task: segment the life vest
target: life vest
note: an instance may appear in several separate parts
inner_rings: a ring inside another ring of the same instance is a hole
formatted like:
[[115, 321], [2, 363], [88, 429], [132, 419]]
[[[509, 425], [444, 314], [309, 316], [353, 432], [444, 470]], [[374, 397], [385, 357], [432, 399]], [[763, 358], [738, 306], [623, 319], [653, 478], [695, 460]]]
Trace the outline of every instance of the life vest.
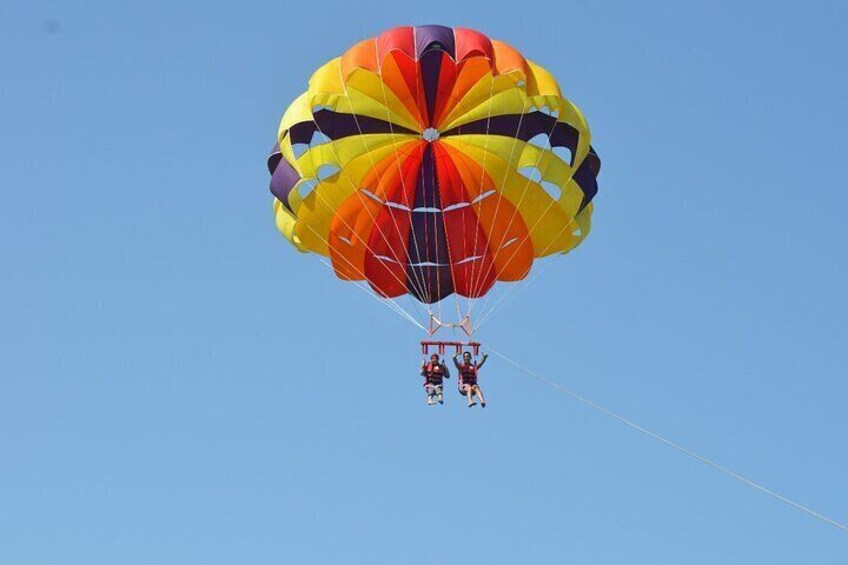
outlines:
[[442, 384], [445, 373], [445, 367], [440, 363], [432, 364], [434, 363], [428, 363], [425, 367], [425, 371], [426, 379], [428, 383], [437, 384]]
[[477, 378], [477, 366], [474, 364], [462, 364], [459, 370], [462, 382], [465, 384], [476, 384]]

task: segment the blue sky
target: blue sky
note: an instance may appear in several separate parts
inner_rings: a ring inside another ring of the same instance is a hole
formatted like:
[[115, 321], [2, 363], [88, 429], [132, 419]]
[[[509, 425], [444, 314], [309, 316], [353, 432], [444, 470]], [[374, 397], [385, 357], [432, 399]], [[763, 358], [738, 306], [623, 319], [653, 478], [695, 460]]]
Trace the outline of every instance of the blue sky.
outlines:
[[493, 358], [484, 372], [487, 411], [465, 409], [452, 389], [442, 410], [426, 409], [416, 372], [418, 331], [350, 285], [335, 280], [321, 262], [292, 250], [274, 230], [265, 160], [285, 105], [301, 92], [311, 71], [355, 42], [395, 25], [438, 23], [471, 27], [508, 42], [551, 70], [588, 117], [603, 165], [593, 233], [578, 251], [550, 266], [532, 286], [515, 293], [479, 337], [495, 348], [584, 395], [840, 521], [848, 520], [848, 459], [845, 368], [848, 357], [846, 142], [845, 4], [836, 2], [572, 3], [487, 6], [488, 2], [194, 2], [9, 2], [0, 6], [0, 373], [0, 562], [12, 564], [359, 563], [590, 563], [594, 564], [843, 563], [848, 559], [848, 536], [620, 425]]

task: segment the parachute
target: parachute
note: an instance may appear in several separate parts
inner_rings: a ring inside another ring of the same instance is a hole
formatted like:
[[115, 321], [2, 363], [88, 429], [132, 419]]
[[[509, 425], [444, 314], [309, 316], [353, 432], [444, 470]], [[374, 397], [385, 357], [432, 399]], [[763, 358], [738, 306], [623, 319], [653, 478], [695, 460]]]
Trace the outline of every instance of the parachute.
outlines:
[[552, 75], [508, 45], [469, 29], [429, 25], [394, 28], [357, 44], [313, 73], [307, 90], [285, 110], [268, 164], [277, 228], [298, 250], [328, 257], [338, 278], [366, 283], [380, 298], [391, 299], [408, 296], [429, 309], [450, 295], [471, 301], [485, 296], [497, 283], [525, 280], [537, 258], [573, 251], [589, 234], [600, 160], [590, 143], [590, 131], [583, 114], [563, 93]]

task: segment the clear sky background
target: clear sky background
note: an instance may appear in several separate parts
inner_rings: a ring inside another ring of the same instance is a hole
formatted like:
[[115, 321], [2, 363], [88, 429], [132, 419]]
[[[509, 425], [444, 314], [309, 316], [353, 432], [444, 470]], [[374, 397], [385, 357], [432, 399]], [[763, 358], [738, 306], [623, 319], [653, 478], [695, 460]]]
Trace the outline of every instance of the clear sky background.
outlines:
[[825, 564], [848, 561], [848, 535], [744, 486], [599, 414], [494, 358], [484, 372], [487, 410], [467, 410], [452, 389], [443, 408], [427, 409], [416, 373], [420, 332], [349, 284], [338, 282], [318, 259], [298, 253], [275, 231], [265, 161], [285, 106], [303, 90], [310, 72], [355, 42], [395, 25], [436, 23], [473, 27], [513, 45], [552, 71], [589, 119], [603, 165], [593, 233], [582, 246], [512, 298], [479, 337], [502, 352], [634, 420], [841, 521], [848, 521], [848, 391], [846, 127], [848, 123], [846, 9], [843, 2], [504, 2], [77, 2], [0, 3], [0, 564], [368, 563]]

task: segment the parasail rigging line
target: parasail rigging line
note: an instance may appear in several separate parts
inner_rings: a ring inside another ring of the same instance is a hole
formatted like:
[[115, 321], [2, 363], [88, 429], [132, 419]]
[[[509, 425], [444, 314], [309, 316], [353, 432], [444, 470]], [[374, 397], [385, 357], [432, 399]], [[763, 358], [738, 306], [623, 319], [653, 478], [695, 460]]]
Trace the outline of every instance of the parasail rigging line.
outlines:
[[[382, 304], [403, 318], [422, 330], [426, 332], [428, 330], [420, 323], [408, 312], [394, 300], [390, 298], [386, 299], [377, 295], [368, 287], [360, 281], [351, 281], [361, 290], [379, 303]], [[319, 260], [330, 269], [333, 270], [332, 264], [319, 255]]]
[[[488, 350], [511, 365], [542, 382], [550, 387], [611, 418], [677, 451], [770, 497], [843, 531], [848, 533], [848, 525], [827, 516], [807, 506], [785, 496], [733, 470], [640, 425], [633, 421], [591, 400], [531, 369], [526, 367], [497, 350], [487, 345]], [[410, 323], [426, 331], [423, 326], [405, 311], [392, 308], [392, 304], [375, 295], [362, 285], [356, 284], [359, 288], [376, 300], [392, 310]], [[322, 262], [332, 269], [331, 265], [322, 258]]]
[[524, 366], [496, 350], [488, 347], [491, 352], [523, 372], [539, 380], [554, 389], [573, 398], [582, 403], [669, 447], [773, 498], [848, 533], [848, 525], [826, 516], [804, 505], [774, 491], [753, 480], [746, 477], [722, 465], [636, 423], [589, 399], [531, 369]]

